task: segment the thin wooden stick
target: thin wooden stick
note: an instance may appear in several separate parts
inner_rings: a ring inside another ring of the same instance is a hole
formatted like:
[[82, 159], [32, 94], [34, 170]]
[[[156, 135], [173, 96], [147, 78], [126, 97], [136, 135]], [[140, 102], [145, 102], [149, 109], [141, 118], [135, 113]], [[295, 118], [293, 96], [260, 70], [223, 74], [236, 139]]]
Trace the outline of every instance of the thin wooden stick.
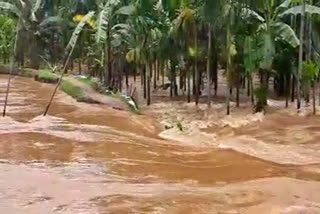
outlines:
[[4, 105], [3, 112], [2, 116], [4, 117], [6, 116], [6, 112], [8, 101], [10, 91], [10, 87], [11, 83], [12, 75], [14, 63], [14, 57], [15, 56], [11, 57], [10, 63], [10, 67], [7, 86], [6, 93], [6, 95]]
[[62, 72], [58, 82], [54, 90], [47, 106], [44, 112], [43, 116], [46, 116], [48, 112], [53, 100], [56, 93], [61, 83], [65, 72], [66, 72], [67, 68], [68, 65], [73, 51], [73, 49], [72, 49], [69, 54], [66, 61]]

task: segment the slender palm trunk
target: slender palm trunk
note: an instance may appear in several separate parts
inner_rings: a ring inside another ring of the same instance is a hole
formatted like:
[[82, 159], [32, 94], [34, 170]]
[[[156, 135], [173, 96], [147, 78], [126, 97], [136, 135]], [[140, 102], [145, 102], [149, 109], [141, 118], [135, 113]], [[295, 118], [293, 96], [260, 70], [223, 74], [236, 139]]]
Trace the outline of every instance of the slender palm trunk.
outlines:
[[111, 44], [110, 31], [111, 31], [110, 27], [111, 23], [108, 24], [107, 33], [107, 40], [105, 46], [105, 85], [110, 86], [111, 86], [112, 80], [112, 65], [111, 48]]
[[295, 87], [296, 83], [296, 79], [294, 75], [295, 74], [292, 74], [291, 85], [291, 102], [294, 102], [295, 100], [295, 90], [296, 92]]
[[255, 103], [254, 96], [254, 83], [252, 75], [250, 75], [250, 86], [247, 87], [250, 87], [251, 95], [251, 103], [253, 107]]
[[317, 82], [313, 81], [312, 86], [312, 90], [313, 104], [313, 114], [316, 115], [316, 98], [315, 91], [316, 83]]
[[287, 109], [288, 108], [289, 102], [289, 96], [290, 92], [289, 94], [290, 89], [291, 75], [287, 76], [286, 75], [284, 79], [285, 83], [285, 91], [286, 101], [285, 105]]
[[[213, 69], [213, 73], [214, 89], [214, 95], [217, 96], [218, 90], [218, 77], [219, 79], [218, 74], [218, 55], [216, 51], [215, 51], [214, 56]], [[216, 48], [214, 49], [216, 50]]]
[[157, 81], [161, 80], [160, 79], [160, 62], [158, 58], [156, 61], [156, 67], [157, 77]]
[[154, 72], [153, 80], [153, 84], [155, 90], [157, 87], [157, 62], [155, 61], [153, 65], [153, 74]]
[[164, 86], [165, 82], [165, 73], [167, 70], [168, 62], [167, 61], [163, 61], [161, 64], [161, 70], [162, 74], [161, 72], [162, 76], [162, 86]]
[[[231, 45], [231, 29], [232, 13], [232, 9], [230, 9], [230, 13], [228, 19], [226, 38], [227, 46], [226, 44], [227, 50], [227, 64], [226, 69], [227, 77], [229, 77], [229, 74], [231, 70], [231, 55], [230, 51]], [[230, 84], [228, 80], [227, 81], [227, 88], [226, 93], [227, 93], [226, 97], [226, 101], [227, 115], [230, 115], [230, 104], [231, 90], [228, 89], [231, 88], [229, 84]], [[231, 0], [229, 0], [229, 3], [231, 7]]]
[[147, 77], [147, 105], [149, 106], [151, 103], [151, 78], [152, 68], [152, 64], [151, 62], [148, 66], [147, 64], [147, 69], [146, 73]]
[[[251, 83], [250, 83], [250, 79], [248, 75], [248, 78], [247, 78], [247, 96], [250, 97], [250, 94], [251, 94]], [[249, 74], [248, 74], [249, 75]]]
[[[308, 45], [307, 60], [312, 60], [312, 29], [313, 27], [312, 22], [313, 24], [312, 19], [312, 14], [308, 14], [307, 18], [308, 22]], [[313, 0], [309, 0], [309, 5], [312, 5], [313, 4]]]
[[81, 66], [82, 62], [82, 58], [83, 52], [82, 54], [83, 50], [83, 40], [84, 34], [83, 34], [79, 36], [79, 51], [78, 66], [78, 71], [79, 73], [77, 74], [81, 75], [82, 73], [82, 64]]
[[139, 67], [142, 65], [138, 65], [137, 68], [140, 75], [140, 83], [143, 88], [144, 80], [144, 73], [143, 68]]
[[128, 91], [129, 87], [129, 77], [128, 70], [126, 69], [124, 69], [125, 77], [126, 90]]
[[187, 91], [188, 103], [192, 102], [191, 101], [191, 78], [190, 69], [188, 65], [187, 70]]
[[297, 109], [299, 110], [301, 107], [301, 90], [300, 92], [301, 87], [300, 85], [301, 77], [303, 62], [303, 56], [304, 46], [303, 48], [304, 41], [304, 37], [305, 19], [305, 15], [306, 5], [305, 0], [302, 0], [302, 10], [301, 17], [300, 34], [300, 39], [299, 56], [299, 63], [297, 77]]
[[197, 42], [198, 44], [198, 39], [196, 25], [194, 25], [194, 41], [196, 54], [195, 57], [194, 65], [195, 79], [195, 104], [198, 105], [199, 101], [199, 88], [200, 90], [199, 82], [199, 78], [198, 63], [197, 59], [198, 51], [198, 47]]
[[104, 48], [103, 52], [104, 58], [104, 62], [103, 69], [104, 67], [103, 71], [104, 75], [103, 74], [104, 78], [104, 85], [107, 86], [109, 85], [108, 80], [108, 49], [107, 44], [104, 44]]
[[240, 74], [238, 71], [236, 79], [236, 106], [239, 107], [240, 107], [240, 84], [241, 86], [240, 81]]
[[208, 83], [207, 87], [208, 99], [208, 106], [210, 109], [211, 105], [211, 83], [212, 83], [210, 74], [211, 74], [212, 56], [212, 35], [211, 24], [208, 24], [208, 50], [207, 67], [207, 79]]
[[147, 69], [148, 65], [145, 65], [143, 69], [143, 85], [144, 99], [147, 99]]

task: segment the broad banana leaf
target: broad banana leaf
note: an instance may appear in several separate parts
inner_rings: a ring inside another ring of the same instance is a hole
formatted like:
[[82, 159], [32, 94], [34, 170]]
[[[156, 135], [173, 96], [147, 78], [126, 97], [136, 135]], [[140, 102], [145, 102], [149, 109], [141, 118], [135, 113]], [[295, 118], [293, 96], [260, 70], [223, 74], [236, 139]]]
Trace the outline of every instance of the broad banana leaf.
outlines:
[[49, 17], [43, 20], [39, 25], [39, 27], [45, 27], [51, 25], [60, 25], [64, 24], [65, 20], [58, 16], [52, 16], [50, 17]]
[[127, 5], [129, 6], [124, 6], [119, 9], [116, 13], [116, 14], [127, 15], [133, 15], [136, 11], [136, 9], [134, 5]]
[[300, 42], [294, 31], [290, 26], [285, 23], [281, 22], [277, 22], [272, 26], [274, 30], [276, 36], [290, 45], [294, 48], [298, 47], [300, 44]]
[[68, 52], [73, 50], [76, 44], [80, 34], [82, 31], [88, 20], [89, 20], [94, 16], [94, 12], [92, 11], [85, 15], [85, 16], [80, 22], [77, 26], [73, 33], [71, 38], [66, 48], [67, 53]]
[[290, 5], [290, 4], [294, 2], [294, 0], [284, 0], [283, 3], [280, 4], [277, 9], [279, 10], [283, 9], [287, 9]]
[[265, 22], [265, 19], [260, 15], [256, 12], [248, 8], [242, 8], [241, 11], [241, 18], [246, 19], [252, 18], [256, 19], [261, 22]]
[[[301, 6], [296, 6], [291, 8], [287, 10], [281, 14], [280, 13], [280, 17], [288, 15], [297, 15], [302, 13], [302, 6], [300, 5]], [[306, 10], [304, 11], [308, 14], [315, 15], [320, 15], [320, 7], [315, 6], [311, 5], [306, 5]]]
[[96, 41], [99, 45], [99, 43], [103, 43], [105, 42], [107, 38], [107, 34], [106, 32], [108, 27], [109, 19], [108, 11], [107, 10], [103, 10], [99, 13], [98, 17], [96, 27], [97, 30], [95, 35], [96, 39]]
[[96, 26], [97, 31], [95, 35], [97, 44], [98, 43], [103, 43], [106, 41], [107, 37], [107, 31], [110, 20], [114, 14], [114, 11], [116, 7], [120, 4], [120, 1], [118, 0], [109, 0], [103, 7], [103, 8], [99, 14], [97, 19]]
[[0, 9], [5, 11], [13, 13], [19, 17], [21, 16], [21, 14], [18, 8], [14, 5], [7, 2], [0, 2]]
[[38, 13], [36, 12], [40, 9], [42, 1], [43, 0], [35, 0], [35, 3], [34, 1], [32, 12], [34, 13]]

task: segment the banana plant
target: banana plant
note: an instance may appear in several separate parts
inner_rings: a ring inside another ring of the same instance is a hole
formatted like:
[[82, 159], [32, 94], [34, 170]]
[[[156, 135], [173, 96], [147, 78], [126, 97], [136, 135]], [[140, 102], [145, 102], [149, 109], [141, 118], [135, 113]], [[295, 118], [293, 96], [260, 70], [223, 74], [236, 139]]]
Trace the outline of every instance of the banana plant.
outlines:
[[79, 37], [86, 24], [89, 22], [94, 15], [95, 14], [92, 10], [91, 12], [87, 13], [79, 23], [73, 32], [73, 33], [66, 48], [65, 49], [66, 57], [63, 69], [61, 73], [61, 75], [57, 84], [48, 103], [46, 107], [43, 115], [46, 116], [48, 112], [53, 100], [56, 93], [63, 79], [63, 77], [67, 69], [67, 65], [68, 65], [73, 52], [75, 48]]
[[19, 27], [17, 31], [17, 50], [20, 54], [26, 52], [25, 41], [27, 38], [30, 42], [30, 46], [28, 51], [32, 68], [38, 69], [40, 61], [39, 54], [40, 56], [40, 43], [43, 39], [41, 33], [50, 25], [56, 23], [57, 25], [62, 23], [57, 19], [50, 16], [45, 16], [45, 11], [43, 6], [45, 2], [42, 0], [14, 0], [10, 2], [0, 1], [0, 12], [17, 19], [19, 22], [17, 23]]
[[113, 29], [118, 23], [117, 15], [124, 15], [129, 16], [135, 12], [135, 7], [132, 5], [124, 5], [122, 1], [118, 0], [110, 0], [105, 3], [99, 6], [100, 9], [97, 16], [96, 31], [95, 38], [96, 36], [96, 43], [104, 47], [103, 52], [104, 57], [105, 77], [105, 84], [110, 85], [112, 81], [112, 68], [111, 64], [112, 58], [111, 60], [112, 52], [112, 42], [115, 36]]
[[[255, 40], [251, 37], [247, 37], [245, 47], [244, 60], [244, 64], [246, 68], [247, 72], [251, 73], [260, 68], [263, 72], [262, 74], [263, 80], [261, 88], [268, 88], [267, 76], [267, 72], [271, 72], [275, 55], [275, 46], [276, 42], [281, 41], [287, 44], [293, 49], [299, 47], [300, 41], [297, 36], [294, 30], [289, 25], [284, 22], [282, 18], [284, 13], [289, 10], [292, 2], [291, 0], [285, 0], [277, 4], [276, 5], [276, 1], [263, 1], [261, 5], [253, 9], [246, 6], [242, 8], [242, 14], [241, 16], [244, 20], [249, 21], [249, 19], [253, 19], [259, 23], [253, 33], [255, 36]], [[261, 53], [259, 57], [255, 53], [255, 52]], [[265, 103], [266, 105], [266, 100], [258, 103]], [[258, 67], [257, 64], [257, 59], [258, 61]]]

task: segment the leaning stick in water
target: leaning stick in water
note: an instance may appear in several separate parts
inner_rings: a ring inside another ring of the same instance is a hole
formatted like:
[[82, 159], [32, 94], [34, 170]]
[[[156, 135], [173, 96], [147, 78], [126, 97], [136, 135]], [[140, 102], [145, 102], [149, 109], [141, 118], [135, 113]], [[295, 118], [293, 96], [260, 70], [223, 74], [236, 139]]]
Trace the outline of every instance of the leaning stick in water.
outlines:
[[15, 57], [17, 52], [16, 50], [17, 48], [17, 44], [19, 28], [19, 23], [17, 26], [17, 32], [15, 37], [14, 44], [13, 52], [10, 58], [10, 67], [8, 79], [6, 93], [4, 105], [3, 112], [2, 116], [4, 117], [6, 116], [6, 112], [8, 101], [10, 89], [11, 82], [13, 70], [14, 65], [15, 61]]
[[47, 106], [43, 115], [44, 116], [46, 116], [48, 112], [53, 100], [56, 93], [63, 79], [64, 74], [67, 70], [67, 67], [69, 63], [73, 50], [73, 48], [68, 55], [67, 59], [66, 60], [64, 65], [63, 70], [60, 77], [58, 82], [55, 88], [51, 97]]
[[8, 79], [6, 93], [4, 105], [3, 112], [3, 117], [7, 116], [6, 115], [6, 111], [8, 100], [10, 89], [11, 82], [12, 76], [13, 67], [14, 63], [14, 59], [13, 58], [15, 57], [11, 57], [10, 63], [10, 67]]

